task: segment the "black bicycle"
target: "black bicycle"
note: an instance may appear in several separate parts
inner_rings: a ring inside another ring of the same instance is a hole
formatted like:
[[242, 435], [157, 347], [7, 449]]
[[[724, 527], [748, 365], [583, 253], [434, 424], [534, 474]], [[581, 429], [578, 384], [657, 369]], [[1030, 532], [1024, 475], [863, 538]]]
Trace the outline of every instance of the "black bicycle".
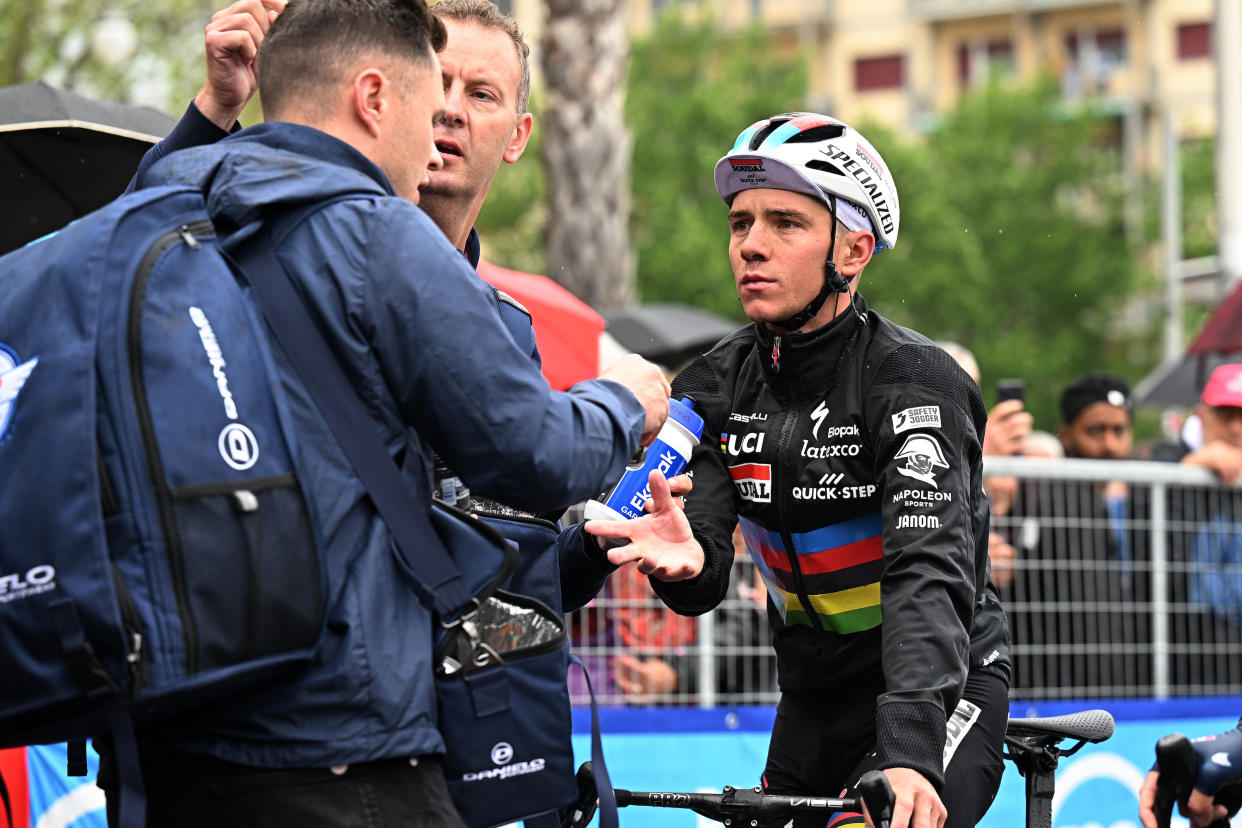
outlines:
[[[1200, 761], [1188, 738], [1182, 734], [1172, 734], [1159, 740], [1156, 747], [1157, 767], [1160, 774], [1153, 807], [1159, 828], [1169, 828], [1173, 806], [1179, 802], [1184, 803], [1192, 791], [1199, 769]], [[1214, 801], [1225, 806], [1228, 812], [1227, 816], [1212, 823], [1211, 828], [1229, 828], [1230, 819], [1242, 805], [1242, 781], [1224, 784], [1215, 794]]]
[[[886, 777], [881, 771], [870, 771], [860, 779], [857, 798], [773, 795], [764, 794], [760, 787], [742, 789], [726, 786], [720, 794], [677, 792], [644, 792], [614, 789], [618, 807], [637, 806], [687, 809], [732, 828], [755, 828], [781, 825], [799, 813], [819, 813], [826, 819], [839, 812], [861, 813], [864, 802], [876, 828], [889, 828], [894, 797]], [[1099, 743], [1111, 737], [1115, 724], [1112, 715], [1103, 710], [1088, 710], [1062, 716], [1010, 719], [1007, 726], [1004, 757], [1013, 762], [1026, 781], [1026, 828], [1051, 828], [1051, 807], [1055, 784], [1055, 771], [1061, 758], [1075, 753], [1087, 743]], [[599, 797], [589, 761], [578, 770], [579, 799], [562, 824], [563, 828], [584, 828], [595, 814]]]

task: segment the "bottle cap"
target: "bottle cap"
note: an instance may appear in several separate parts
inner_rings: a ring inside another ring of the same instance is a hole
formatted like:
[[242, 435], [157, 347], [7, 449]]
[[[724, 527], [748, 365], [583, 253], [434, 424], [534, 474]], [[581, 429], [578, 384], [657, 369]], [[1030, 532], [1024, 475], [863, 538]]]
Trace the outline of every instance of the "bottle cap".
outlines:
[[704, 421], [694, 410], [694, 400], [688, 396], [684, 396], [681, 400], [675, 399], [670, 399], [670, 408], [669, 419], [681, 425], [694, 435], [695, 440], [701, 439], [704, 425]]

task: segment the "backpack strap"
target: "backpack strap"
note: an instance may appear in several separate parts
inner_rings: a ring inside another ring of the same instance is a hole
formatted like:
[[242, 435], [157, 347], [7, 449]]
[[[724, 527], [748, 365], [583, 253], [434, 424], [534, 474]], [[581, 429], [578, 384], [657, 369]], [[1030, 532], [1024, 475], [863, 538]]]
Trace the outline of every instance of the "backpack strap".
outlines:
[[276, 256], [274, 241], [310, 215], [328, 205], [319, 202], [278, 218], [272, 231], [265, 227], [245, 239], [232, 254], [237, 271], [251, 287], [263, 315], [355, 471], [392, 535], [399, 565], [411, 579], [422, 602], [445, 620], [454, 618], [473, 604], [474, 598], [463, 575], [439, 541], [430, 521], [428, 504], [416, 502], [339, 361], [305, 307], [305, 303]]
[[584, 662], [575, 654], [570, 654], [570, 660], [580, 668], [585, 679], [590, 697], [591, 727], [591, 761], [598, 797], [598, 828], [619, 828], [619, 817], [615, 794], [605, 762], [603, 752], [601, 730], [599, 722], [598, 709], [589, 673]]

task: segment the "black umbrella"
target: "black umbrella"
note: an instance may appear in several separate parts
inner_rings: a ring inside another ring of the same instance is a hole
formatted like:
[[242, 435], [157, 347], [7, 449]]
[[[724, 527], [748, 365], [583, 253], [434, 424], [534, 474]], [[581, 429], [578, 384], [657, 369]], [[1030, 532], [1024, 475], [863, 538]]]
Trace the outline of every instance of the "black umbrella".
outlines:
[[1159, 367], [1141, 381], [1133, 391], [1136, 402], [1157, 405], [1191, 407], [1200, 401], [1202, 390], [1213, 370], [1221, 364], [1242, 363], [1242, 350], [1228, 353], [1188, 354], [1175, 361]]
[[673, 368], [678, 367], [709, 348], [719, 340], [740, 327], [740, 323], [686, 305], [657, 303], [631, 308], [604, 312], [608, 333], [624, 347], [648, 359]]
[[106, 204], [121, 193], [133, 175], [144, 152], [172, 129], [175, 119], [153, 108], [99, 101], [40, 82], [0, 88], [0, 193], [0, 253], [12, 250]]
[[1139, 383], [1135, 390], [1135, 399], [1141, 403], [1193, 406], [1200, 400], [1201, 393], [1212, 371], [1221, 364], [1242, 363], [1242, 283], [1238, 283], [1213, 312], [1194, 341], [1179, 360], [1159, 367]]

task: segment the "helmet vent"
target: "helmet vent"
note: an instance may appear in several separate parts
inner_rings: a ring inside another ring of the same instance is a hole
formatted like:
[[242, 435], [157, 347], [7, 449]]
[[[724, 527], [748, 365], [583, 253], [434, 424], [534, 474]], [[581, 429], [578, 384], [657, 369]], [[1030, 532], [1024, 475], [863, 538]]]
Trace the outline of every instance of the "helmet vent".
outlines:
[[749, 151], [756, 151], [772, 132], [784, 124], [785, 120], [772, 119], [761, 129], [757, 131], [751, 139], [749, 146]]
[[791, 137], [784, 143], [811, 143], [824, 141], [841, 137], [844, 133], [845, 127], [839, 124], [825, 124], [809, 128]]
[[845, 173], [839, 168], [831, 163], [816, 159], [807, 162], [805, 166], [808, 168], [824, 172], [835, 175], [844, 177]]

